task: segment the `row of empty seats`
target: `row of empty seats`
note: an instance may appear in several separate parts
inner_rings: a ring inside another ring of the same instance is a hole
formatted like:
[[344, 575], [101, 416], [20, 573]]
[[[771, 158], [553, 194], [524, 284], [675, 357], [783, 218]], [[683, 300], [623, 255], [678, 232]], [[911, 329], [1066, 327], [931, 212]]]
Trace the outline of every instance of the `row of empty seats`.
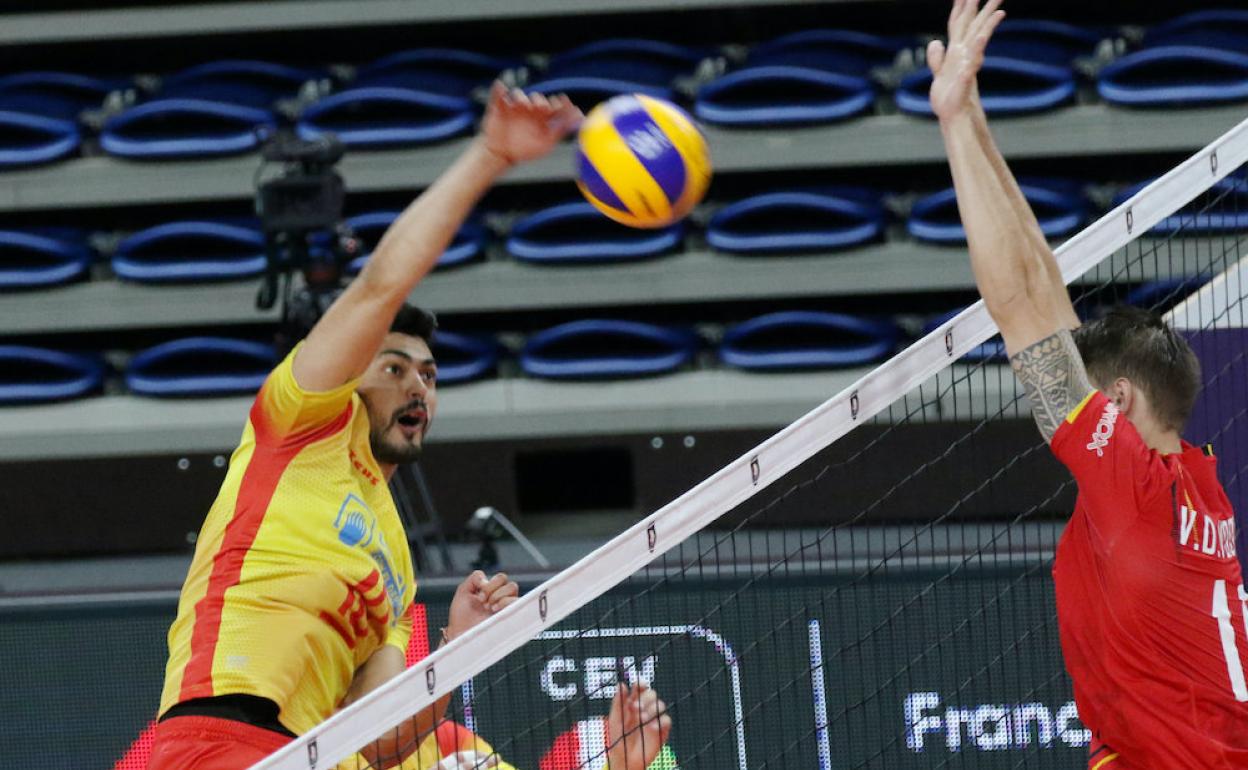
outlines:
[[[704, 236], [709, 248], [729, 254], [754, 255], [828, 252], [880, 242], [891, 219], [881, 192], [865, 188], [827, 187], [763, 193], [723, 206], [710, 217]], [[257, 222], [245, 220], [188, 220], [160, 224], [126, 236], [113, 248], [109, 259], [113, 273], [122, 280], [150, 284], [228, 281], [255, 277], [266, 271], [265, 238]], [[547, 265], [622, 262], [657, 257], [680, 249], [692, 225], [682, 223], [656, 230], [630, 229], [604, 218], [584, 200], [555, 205], [515, 220], [502, 242], [508, 255], [522, 262]], [[36, 230], [0, 229], [0, 288], [27, 289], [74, 282], [86, 276], [97, 258], [85, 232], [64, 228]], [[1021, 186], [1047, 238], [1058, 239], [1072, 235], [1092, 218], [1093, 208], [1079, 182], [1056, 179], [1023, 179]], [[905, 224], [910, 235], [923, 243], [960, 245], [966, 241], [952, 188], [915, 200]], [[1209, 204], [1197, 213], [1178, 213], [1154, 227], [1154, 234], [1248, 231], [1248, 213], [1234, 205], [1238, 195], [1224, 195], [1224, 205]], [[478, 215], [465, 223], [439, 261], [439, 268], [462, 266], [483, 259], [491, 233]], [[347, 273], [356, 275], [399, 212], [388, 210], [352, 216], [346, 221], [360, 242], [360, 255], [347, 264]], [[1248, 177], [1228, 177], [1214, 187], [1214, 193], [1248, 193]], [[1112, 201], [1116, 206], [1138, 191], [1143, 184], [1122, 189]]]
[[[565, 323], [530, 335], [516, 355], [517, 366], [526, 376], [550, 380], [595, 380], [665, 375], [689, 367], [710, 342], [693, 328], [614, 319], [588, 319]], [[719, 361], [728, 366], [754, 372], [804, 371], [868, 365], [886, 359], [908, 340], [898, 323], [890, 317], [864, 317], [817, 311], [787, 311], [765, 314], [728, 327], [712, 346]], [[273, 345], [251, 339], [193, 337], [170, 340], [132, 355], [121, 376], [128, 392], [155, 397], [199, 397], [243, 394], [256, 391], [278, 359]], [[9, 405], [60, 401], [100, 393], [109, 372], [102, 355], [23, 345], [0, 345], [0, 404]], [[493, 336], [438, 331], [433, 348], [442, 385], [452, 385], [480, 380], [494, 373], [508, 350]], [[1140, 284], [1124, 297], [1128, 303], [1151, 307], [1169, 307], [1200, 286], [1207, 276]], [[975, 349], [963, 359], [969, 362], [1004, 360], [1004, 348], [997, 338]], [[923, 332], [934, 330], [958, 311], [954, 310], [928, 319]]]
[[[210, 157], [249, 151], [285, 124], [307, 139], [333, 131], [352, 149], [433, 143], [470, 132], [480, 113], [476, 90], [504, 72], [519, 73], [530, 62], [521, 56], [450, 49], [418, 49], [391, 54], [359, 68], [350, 79], [327, 91], [321, 85], [335, 82], [329, 67], [300, 67], [269, 61], [220, 60], [172, 74], [129, 106], [113, 111], [98, 128], [101, 151], [124, 158]], [[918, 37], [887, 37], [846, 30], [808, 30], [756, 45], [743, 59], [709, 80], [707, 62], [722, 61], [722, 50], [638, 39], [607, 39], [553, 56], [526, 84], [541, 93], [566, 92], [584, 108], [620, 93], [640, 92], [689, 103], [698, 119], [725, 126], [767, 126], [840, 121], [872, 111], [881, 92], [873, 71], [892, 66], [901, 51], [918, 46]], [[1096, 90], [1108, 103], [1135, 106], [1184, 106], [1248, 100], [1248, 10], [1191, 13], [1149, 30], [1140, 47], [1108, 64], [1097, 74]], [[984, 104], [990, 115], [1024, 114], [1056, 108], [1073, 102], [1081, 80], [1076, 61], [1093, 55], [1103, 41], [1119, 36], [1114, 29], [1032, 20], [1006, 20], [990, 44], [980, 80]], [[82, 113], [102, 108], [110, 94], [137, 92], [134, 79], [61, 72], [26, 72], [0, 78], [0, 168], [50, 162], [77, 153], [87, 132]], [[902, 78], [893, 97], [902, 112], [930, 116], [927, 94], [931, 72], [919, 67]]]
[[[691, 328], [609, 319], [572, 321], [531, 335], [516, 358], [526, 376], [558, 380], [606, 379], [661, 375], [688, 367], [706, 342]], [[814, 369], [864, 365], [881, 360], [893, 352], [903, 337], [894, 321], [820, 312], [791, 311], [768, 314], [727, 328], [716, 348], [721, 361], [731, 366], [758, 371]], [[149, 396], [209, 396], [254, 392], [277, 360], [273, 346], [252, 340], [212, 337], [195, 337], [168, 341], [133, 355], [122, 375], [128, 392]], [[0, 346], [0, 403], [12, 404], [64, 400], [100, 392], [107, 370], [101, 355], [27, 346]], [[495, 372], [506, 349], [493, 337], [438, 331], [433, 351], [439, 362], [439, 383], [446, 385], [474, 381]]]

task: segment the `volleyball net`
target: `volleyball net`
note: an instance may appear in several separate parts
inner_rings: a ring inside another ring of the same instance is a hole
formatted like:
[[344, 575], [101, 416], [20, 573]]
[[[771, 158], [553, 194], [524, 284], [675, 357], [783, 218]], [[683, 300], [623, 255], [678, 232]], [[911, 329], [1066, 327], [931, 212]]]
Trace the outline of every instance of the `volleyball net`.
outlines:
[[[1050, 569], [1055, 545], [1074, 502], [1073, 481], [1044, 446], [982, 302], [956, 315], [798, 420], [508, 607], [255, 767], [289, 769], [368, 766], [356, 751], [390, 735], [414, 713], [449, 694], [453, 700], [438, 734], [445, 755], [455, 745], [524, 769], [604, 768], [614, 736], [606, 716], [620, 682], [647, 681], [666, 702], [674, 727], [650, 768], [752, 768], [1069, 767], [1085, 756], [1091, 735], [1079, 722], [1059, 652]], [[1118, 205], [1056, 251], [1079, 313], [1088, 319], [1121, 302], [1157, 309], [1188, 338], [1202, 360], [1204, 388], [1187, 436], [1220, 448], [1220, 477], [1238, 511], [1248, 504], [1243, 472], [1248, 465], [1248, 368], [1245, 364], [1244, 241], [1248, 234], [1247, 121]], [[419, 751], [401, 766], [433, 769]]]

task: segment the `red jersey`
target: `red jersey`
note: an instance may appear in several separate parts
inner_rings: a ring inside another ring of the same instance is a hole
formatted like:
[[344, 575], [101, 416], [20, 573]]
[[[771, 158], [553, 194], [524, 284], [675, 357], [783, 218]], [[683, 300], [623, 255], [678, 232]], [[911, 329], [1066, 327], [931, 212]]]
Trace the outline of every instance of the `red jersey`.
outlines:
[[1184, 442], [1182, 452], [1162, 455], [1148, 447], [1134, 427], [1100, 392], [1093, 392], [1067, 418], [1052, 438], [1052, 450], [1074, 475], [1079, 489], [1076, 509], [1060, 541], [1053, 570], [1062, 647], [1080, 716], [1095, 735], [1120, 755], [1111, 767], [1155, 770], [1248, 768], [1248, 688], [1244, 670], [1248, 657], [1248, 604], [1235, 551], [1235, 527], [1230, 503], [1216, 477], [1215, 458]]

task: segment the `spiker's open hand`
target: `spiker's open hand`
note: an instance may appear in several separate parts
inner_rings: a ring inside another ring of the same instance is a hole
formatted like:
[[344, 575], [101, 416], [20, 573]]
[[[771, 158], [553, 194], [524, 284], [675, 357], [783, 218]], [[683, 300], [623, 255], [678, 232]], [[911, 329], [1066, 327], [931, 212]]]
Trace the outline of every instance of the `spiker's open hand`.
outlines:
[[933, 81], [930, 91], [930, 102], [934, 112], [940, 120], [948, 120], [961, 114], [978, 99], [976, 77], [983, 63], [985, 49], [993, 32], [1006, 14], [998, 9], [1003, 0], [990, 0], [980, 9], [978, 0], [954, 0], [948, 23], [948, 45], [936, 40], [931, 42], [927, 49], [927, 63], [933, 74]]
[[486, 147], [490, 152], [510, 165], [539, 158], [547, 154], [569, 133], [577, 128], [583, 118], [582, 112], [564, 95], [547, 96], [536, 93], [526, 93], [519, 89], [509, 89], [496, 80], [492, 88], [480, 133]]

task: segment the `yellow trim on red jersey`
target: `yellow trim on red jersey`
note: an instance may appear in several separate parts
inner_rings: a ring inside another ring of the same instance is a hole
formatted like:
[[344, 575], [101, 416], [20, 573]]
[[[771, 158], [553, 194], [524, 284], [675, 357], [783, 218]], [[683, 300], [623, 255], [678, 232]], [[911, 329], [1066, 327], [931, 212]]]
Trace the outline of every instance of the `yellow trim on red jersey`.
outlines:
[[1103, 758], [1090, 768], [1090, 770], [1099, 770], [1109, 763], [1119, 758], [1119, 754], [1115, 752]]
[[1094, 390], [1086, 395], [1082, 400], [1067, 416], [1065, 421], [1068, 423], [1073, 424], [1091, 399], [1095, 396], [1098, 391]]

